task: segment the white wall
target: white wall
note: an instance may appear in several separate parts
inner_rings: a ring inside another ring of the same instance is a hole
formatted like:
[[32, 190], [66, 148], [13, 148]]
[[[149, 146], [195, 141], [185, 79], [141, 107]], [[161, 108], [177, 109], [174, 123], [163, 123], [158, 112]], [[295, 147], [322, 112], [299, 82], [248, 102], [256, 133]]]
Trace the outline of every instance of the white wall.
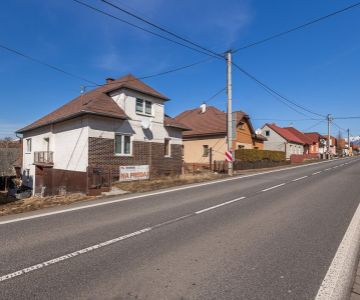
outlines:
[[[129, 119], [130, 120], [119, 120], [107, 118], [100, 118], [96, 116], [89, 117], [89, 137], [101, 137], [114, 139], [115, 133], [121, 133], [132, 134], [132, 141], [145, 141], [163, 143], [165, 138], [171, 138], [171, 144], [182, 144], [182, 135], [181, 130], [164, 127], [164, 101], [160, 99], [133, 91], [125, 90], [121, 90], [111, 94], [112, 99], [124, 110]], [[152, 116], [141, 114], [136, 112], [136, 97], [152, 102]], [[148, 121], [152, 124], [148, 130], [144, 130], [140, 124], [144, 121]]]
[[[262, 127], [262, 135], [266, 136], [266, 139], [267, 137], [267, 141], [264, 141], [264, 150], [281, 151], [285, 151], [286, 153], [286, 158], [289, 159], [292, 154], [303, 154], [304, 152], [304, 148], [302, 145], [294, 143], [289, 142], [273, 130], [266, 125]], [[270, 136], [267, 136], [266, 135], [266, 131], [270, 131]]]
[[[24, 133], [23, 150], [23, 172], [30, 169], [29, 174], [32, 179], [24, 184], [32, 187], [35, 180], [34, 152], [39, 151], [47, 151], [45, 140], [45, 138], [48, 138], [50, 143], [49, 151], [53, 151], [53, 167], [57, 169], [61, 169], [85, 172], [88, 164], [88, 126], [85, 118], [78, 118], [47, 126], [33, 130]], [[31, 138], [32, 147], [31, 152], [26, 152], [27, 145], [26, 139]]]

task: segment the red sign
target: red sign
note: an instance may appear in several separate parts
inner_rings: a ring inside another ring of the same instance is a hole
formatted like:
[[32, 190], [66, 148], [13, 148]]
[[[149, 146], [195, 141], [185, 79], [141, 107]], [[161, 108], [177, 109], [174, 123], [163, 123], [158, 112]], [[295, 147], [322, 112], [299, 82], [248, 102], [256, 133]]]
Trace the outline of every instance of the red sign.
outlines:
[[225, 153], [225, 157], [226, 161], [231, 162], [235, 159], [233, 159], [232, 151], [226, 151]]

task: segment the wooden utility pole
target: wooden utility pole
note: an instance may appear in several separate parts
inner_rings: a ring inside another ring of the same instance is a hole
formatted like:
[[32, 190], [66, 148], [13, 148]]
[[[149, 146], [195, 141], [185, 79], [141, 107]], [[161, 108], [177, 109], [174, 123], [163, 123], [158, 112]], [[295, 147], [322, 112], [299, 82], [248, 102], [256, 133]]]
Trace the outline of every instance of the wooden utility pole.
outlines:
[[328, 129], [328, 134], [327, 149], [328, 159], [330, 159], [330, 141], [331, 135], [330, 130], [331, 118], [331, 114], [329, 114], [327, 115]]

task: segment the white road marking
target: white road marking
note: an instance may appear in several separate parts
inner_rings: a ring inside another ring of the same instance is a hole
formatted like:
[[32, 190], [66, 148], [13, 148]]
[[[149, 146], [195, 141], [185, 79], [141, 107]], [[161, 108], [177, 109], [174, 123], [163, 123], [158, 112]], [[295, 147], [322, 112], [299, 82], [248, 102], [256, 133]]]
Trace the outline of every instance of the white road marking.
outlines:
[[145, 194], [123, 198], [97, 203], [83, 205], [78, 203], [80, 206], [64, 209], [43, 213], [37, 213], [33, 215], [24, 217], [16, 217], [12, 219], [4, 221], [0, 221], [0, 225], [23, 221], [54, 215], [86, 209], [95, 207], [117, 203], [151, 196], [164, 194], [188, 189], [221, 183], [231, 181], [268, 174], [290, 170], [294, 169], [307, 167], [320, 164], [328, 163], [333, 161], [328, 160], [314, 163], [307, 165], [303, 165], [262, 172], [229, 178], [217, 180], [201, 183], [184, 186]]
[[269, 188], [262, 190], [262, 192], [266, 192], [267, 191], [280, 187], [286, 184], [287, 183], [281, 183], [281, 184], [273, 186]]
[[200, 214], [206, 212], [210, 210], [215, 209], [222, 206], [238, 201], [247, 198], [245, 197], [241, 197], [239, 198], [238, 198], [222, 203], [205, 209], [201, 210], [195, 212], [195, 214]]
[[46, 267], [72, 258], [95, 250], [121, 241], [141, 234], [150, 231], [159, 227], [173, 223], [195, 215], [203, 213], [217, 208], [246, 198], [247, 197], [240, 197], [235, 199], [221, 203], [217, 205], [213, 206], [176, 218], [154, 225], [155, 226], [145, 228], [126, 235], [121, 236], [110, 240], [81, 249], [50, 260], [28, 267], [22, 269], [2, 276], [0, 276], [0, 282], [8, 280]]
[[316, 175], [322, 173], [322, 171], [320, 171], [312, 173], [312, 175]]
[[331, 168], [327, 168], [327, 169], [324, 170], [327, 171], [331, 170]]
[[360, 205], [359, 205], [341, 242], [334, 257], [316, 296], [315, 300], [321, 300], [346, 299], [348, 298], [348, 294], [351, 289], [358, 260], [358, 254], [360, 246]]
[[302, 176], [304, 177], [297, 178], [292, 180], [293, 182], [301, 180], [306, 178], [309, 176]]
[[124, 240], [141, 234], [152, 230], [152, 228], [148, 227], [135, 232], [106, 241], [74, 252], [43, 262], [23, 269], [19, 270], [15, 272], [4, 275], [0, 277], [0, 282], [11, 279], [30, 272], [55, 264], [60, 262], [92, 251], [101, 248], [118, 242]]
[[333, 169], [335, 169], [339, 167], [340, 166], [334, 166]]

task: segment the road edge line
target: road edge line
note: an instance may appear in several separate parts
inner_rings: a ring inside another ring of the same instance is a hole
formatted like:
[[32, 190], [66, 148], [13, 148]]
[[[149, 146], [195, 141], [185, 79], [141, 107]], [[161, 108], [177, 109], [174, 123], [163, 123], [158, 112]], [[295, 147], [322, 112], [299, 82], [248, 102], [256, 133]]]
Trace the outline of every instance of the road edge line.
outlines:
[[360, 203], [355, 212], [343, 238], [340, 244], [328, 270], [316, 295], [315, 300], [339, 300], [348, 299], [350, 295], [354, 279], [357, 266], [360, 247]]

